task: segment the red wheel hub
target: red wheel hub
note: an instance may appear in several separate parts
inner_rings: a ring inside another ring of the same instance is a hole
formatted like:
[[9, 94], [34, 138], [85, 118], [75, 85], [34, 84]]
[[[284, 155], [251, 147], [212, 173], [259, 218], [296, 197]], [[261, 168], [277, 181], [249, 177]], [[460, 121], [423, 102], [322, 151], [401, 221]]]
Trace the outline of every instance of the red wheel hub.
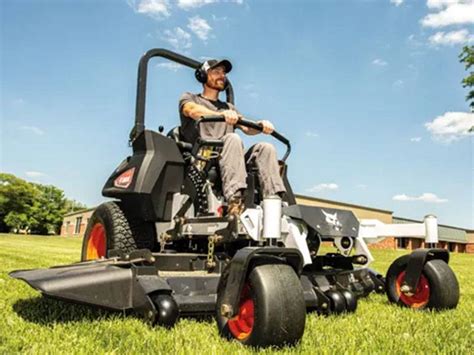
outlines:
[[87, 252], [86, 256], [87, 260], [91, 260], [100, 258], [106, 256], [106, 234], [104, 226], [100, 223], [96, 223], [92, 228], [89, 238], [87, 242]]
[[254, 302], [250, 294], [250, 287], [246, 284], [243, 289], [241, 295], [239, 306], [239, 311], [237, 315], [233, 318], [228, 321], [228, 327], [231, 333], [236, 339], [243, 340], [249, 337], [251, 333], [253, 328], [255, 315], [254, 314]]
[[411, 308], [421, 308], [425, 306], [429, 302], [430, 294], [430, 288], [429, 283], [426, 277], [422, 274], [420, 277], [416, 291], [413, 295], [409, 296], [401, 292], [401, 287], [404, 281], [405, 277], [405, 270], [398, 275], [396, 282], [396, 290], [397, 294], [402, 302], [406, 305]]

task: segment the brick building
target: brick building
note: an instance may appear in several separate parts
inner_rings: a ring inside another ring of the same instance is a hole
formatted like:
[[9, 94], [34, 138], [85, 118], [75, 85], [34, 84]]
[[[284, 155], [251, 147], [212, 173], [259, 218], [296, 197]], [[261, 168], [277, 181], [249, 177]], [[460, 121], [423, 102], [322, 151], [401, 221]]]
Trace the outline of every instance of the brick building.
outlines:
[[[438, 227], [438, 236], [439, 242], [437, 247], [447, 249], [451, 252], [459, 252], [464, 253], [468, 247], [469, 243], [468, 236], [469, 231], [461, 228], [439, 224]], [[397, 249], [413, 249], [426, 247], [425, 246], [424, 238], [409, 237], [411, 238], [397, 238]], [[393, 217], [393, 223], [419, 223], [420, 221], [397, 217]], [[474, 253], [474, 250], [470, 251]]]
[[[336, 208], [350, 210], [355, 214], [358, 219], [377, 219], [386, 224], [409, 223], [422, 223], [422, 220], [415, 220], [393, 216], [393, 211], [335, 201], [317, 198], [301, 195], [296, 195], [297, 202], [300, 204], [322, 207]], [[470, 253], [474, 253], [474, 230], [467, 230], [462, 228], [438, 224], [438, 236], [439, 242], [437, 247], [447, 249], [453, 252]], [[380, 249], [406, 249], [411, 250], [425, 247], [424, 238], [408, 237], [410, 238], [399, 237], [395, 238], [384, 238], [375, 243], [369, 244], [369, 248]]]
[[[422, 223], [422, 221], [393, 216], [393, 211], [335, 201], [300, 195], [296, 195], [297, 202], [301, 204], [313, 206], [343, 209], [352, 211], [358, 219], [377, 219], [386, 224], [399, 223]], [[438, 247], [448, 249], [453, 252], [474, 253], [474, 230], [468, 230], [461, 228], [439, 224], [438, 228], [439, 242]], [[82, 236], [85, 232], [89, 218], [92, 215], [94, 208], [71, 213], [65, 215], [61, 229], [61, 236]], [[378, 241], [369, 245], [370, 248], [385, 249], [406, 249], [410, 250], [422, 247], [424, 247], [424, 239], [415, 237], [405, 238], [401, 237], [399, 238], [382, 238]]]
[[91, 208], [83, 210], [66, 214], [63, 218], [63, 223], [62, 223], [60, 235], [63, 236], [83, 236], [85, 232], [88, 222], [95, 208]]

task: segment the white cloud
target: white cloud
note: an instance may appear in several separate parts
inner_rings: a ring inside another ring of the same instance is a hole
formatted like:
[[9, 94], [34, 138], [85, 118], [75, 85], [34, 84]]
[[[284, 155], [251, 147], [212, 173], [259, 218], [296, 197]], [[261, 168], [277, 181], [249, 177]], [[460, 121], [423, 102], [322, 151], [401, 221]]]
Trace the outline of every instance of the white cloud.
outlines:
[[164, 68], [175, 72], [182, 68], [183, 67], [181, 64], [173, 62], [166, 62], [162, 63], [158, 63], [156, 66], [160, 68]]
[[410, 138], [410, 141], [413, 142], [417, 143], [421, 141], [422, 139], [422, 137], [414, 137]]
[[171, 15], [170, 10], [170, 4], [169, 0], [127, 0], [127, 2], [132, 9], [137, 13], [144, 14], [156, 19], [162, 19]]
[[19, 129], [32, 132], [33, 133], [37, 135], [43, 135], [44, 133], [45, 132], [41, 129], [35, 126], [20, 126]]
[[189, 22], [187, 27], [199, 38], [204, 41], [208, 40], [209, 35], [212, 30], [212, 28], [207, 22], [207, 21], [199, 16], [195, 16], [190, 18], [189, 17]]
[[469, 0], [447, 1], [448, 0], [432, 1], [428, 0], [427, 4], [429, 8], [439, 10], [438, 12], [428, 14], [421, 20], [421, 24], [425, 27], [434, 27], [432, 28], [443, 27], [453, 25], [471, 24], [474, 23], [474, 0]]
[[372, 64], [379, 66], [387, 66], [388, 64], [387, 62], [381, 59], [377, 58], [372, 61]]
[[434, 119], [433, 121], [425, 123], [427, 130], [431, 133], [434, 140], [445, 143], [450, 143], [474, 134], [468, 131], [474, 126], [474, 113], [460, 112], [446, 112], [445, 114]]
[[311, 131], [306, 131], [305, 134], [307, 137], [312, 137], [314, 138], [319, 137], [319, 134], [315, 132]]
[[460, 3], [469, 3], [470, 0], [427, 0], [427, 7], [431, 9], [439, 9], [452, 5]]
[[177, 5], [179, 7], [185, 10], [188, 10], [210, 4], [218, 2], [220, 0], [178, 0]]
[[41, 172], [35, 171], [28, 171], [24, 173], [26, 174], [25, 175], [32, 178], [37, 178], [46, 176], [47, 175]]
[[335, 183], [323, 183], [316, 185], [306, 190], [309, 192], [320, 192], [326, 190], [328, 190], [333, 191], [338, 189], [340, 187]]
[[393, 84], [394, 87], [399, 88], [403, 87], [404, 85], [404, 81], [399, 79], [400, 80], [396, 80]]
[[243, 0], [224, 0], [226, 1], [218, 0], [178, 0], [177, 2], [177, 6], [181, 8], [181, 9], [188, 10], [196, 8], [215, 3], [222, 2], [230, 3], [243, 4]]
[[432, 193], [423, 193], [422, 195], [418, 196], [409, 196], [405, 194], [394, 195], [392, 199], [396, 201], [419, 201], [431, 203], [444, 203], [449, 201], [446, 199], [440, 198], [436, 195]]
[[18, 99], [14, 99], [12, 102], [13, 105], [17, 106], [21, 106], [25, 104], [25, 100], [21, 98], [16, 98]]
[[162, 39], [170, 44], [175, 50], [179, 51], [183, 51], [192, 48], [191, 35], [180, 27], [176, 27], [175, 29], [171, 30], [165, 30]]
[[251, 83], [247, 83], [249, 84], [243, 84], [242, 87], [246, 92], [247, 95], [252, 99], [257, 99], [259, 98], [259, 94], [256, 87], [255, 88], [255, 84]]
[[402, 4], [403, 4], [404, 0], [390, 0], [390, 4], [391, 3], [398, 7], [399, 6]]
[[229, 18], [226, 16], [219, 17], [213, 14], [211, 15], [213, 20], [217, 22], [218, 21], [225, 21]]
[[421, 40], [421, 36], [418, 36], [414, 34], [410, 34], [407, 38], [407, 43], [414, 48], [422, 47], [424, 44], [425, 43]]
[[439, 32], [429, 37], [430, 43], [436, 45], [448, 45], [465, 44], [474, 41], [474, 36], [470, 34], [468, 30], [462, 28], [462, 30], [447, 32]]

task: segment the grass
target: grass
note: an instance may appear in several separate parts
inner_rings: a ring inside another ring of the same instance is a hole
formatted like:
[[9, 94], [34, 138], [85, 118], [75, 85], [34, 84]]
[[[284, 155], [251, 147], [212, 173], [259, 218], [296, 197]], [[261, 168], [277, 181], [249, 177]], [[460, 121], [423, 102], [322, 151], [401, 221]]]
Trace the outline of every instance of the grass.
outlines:
[[[225, 341], [218, 336], [216, 324], [213, 320], [181, 319], [173, 329], [152, 328], [138, 317], [80, 306], [43, 298], [24, 282], [12, 279], [7, 275], [11, 270], [43, 267], [79, 261], [81, 242], [79, 238], [0, 235], [0, 353], [115, 353], [212, 354], [233, 353], [244, 354], [258, 352], [234, 342]], [[455, 353], [474, 354], [474, 283], [472, 278], [474, 255], [452, 253], [450, 263], [458, 278], [461, 289], [461, 300], [456, 310], [441, 312], [414, 311], [390, 305], [384, 295], [373, 295], [360, 301], [356, 314], [329, 317], [308, 314], [304, 337], [299, 345], [293, 348], [265, 349], [261, 353], [293, 353], [320, 354], [389, 353], [403, 354], [422, 353]], [[376, 261], [372, 267], [385, 274], [390, 263], [404, 252], [373, 250]]]

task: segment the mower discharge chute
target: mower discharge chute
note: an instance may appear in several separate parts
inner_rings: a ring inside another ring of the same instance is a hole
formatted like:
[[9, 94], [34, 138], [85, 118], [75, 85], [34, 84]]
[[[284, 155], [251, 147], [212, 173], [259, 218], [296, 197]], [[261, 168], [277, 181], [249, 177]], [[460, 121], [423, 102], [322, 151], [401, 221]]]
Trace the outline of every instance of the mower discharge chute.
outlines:
[[[365, 240], [387, 236], [412, 236], [425, 237], [427, 243], [437, 243], [437, 222], [435, 217], [427, 216], [421, 224], [388, 225], [376, 220], [358, 220], [351, 211], [298, 205], [288, 181], [286, 160], [291, 150], [290, 142], [276, 131], [271, 135], [287, 146], [287, 151], [280, 161], [281, 173], [287, 192], [283, 201], [277, 196], [262, 198], [255, 164], [249, 163], [244, 212], [237, 218], [226, 213], [227, 204], [223, 197], [217, 161], [222, 147], [221, 140], [200, 139], [194, 144], [183, 141], [178, 126], [166, 134], [145, 129], [144, 118], [148, 61], [153, 57], [163, 57], [193, 69], [199, 68], [200, 62], [163, 49], [152, 49], [142, 57], [139, 63], [136, 117], [130, 136], [133, 153], [118, 166], [104, 186], [102, 195], [116, 199], [99, 205], [91, 217], [84, 237], [81, 262], [72, 265], [11, 272], [11, 276], [25, 281], [44, 295], [68, 301], [121, 310], [134, 309], [155, 325], [172, 326], [180, 315], [215, 314], [220, 335], [253, 346], [278, 346], [297, 343], [303, 336], [306, 312], [311, 311], [328, 314], [356, 311], [358, 299], [373, 292], [386, 292], [390, 301], [406, 307], [424, 309], [443, 309], [456, 307], [459, 297], [459, 287], [455, 276], [448, 265], [449, 253], [441, 249], [419, 249], [394, 261], [385, 277], [367, 267], [373, 260]], [[322, 241], [332, 241], [338, 252], [319, 255], [319, 251]], [[260, 130], [260, 124], [242, 118], [238, 124]], [[222, 116], [208, 116], [195, 123], [225, 121]], [[226, 89], [227, 101], [233, 104], [233, 90], [230, 82]]]

